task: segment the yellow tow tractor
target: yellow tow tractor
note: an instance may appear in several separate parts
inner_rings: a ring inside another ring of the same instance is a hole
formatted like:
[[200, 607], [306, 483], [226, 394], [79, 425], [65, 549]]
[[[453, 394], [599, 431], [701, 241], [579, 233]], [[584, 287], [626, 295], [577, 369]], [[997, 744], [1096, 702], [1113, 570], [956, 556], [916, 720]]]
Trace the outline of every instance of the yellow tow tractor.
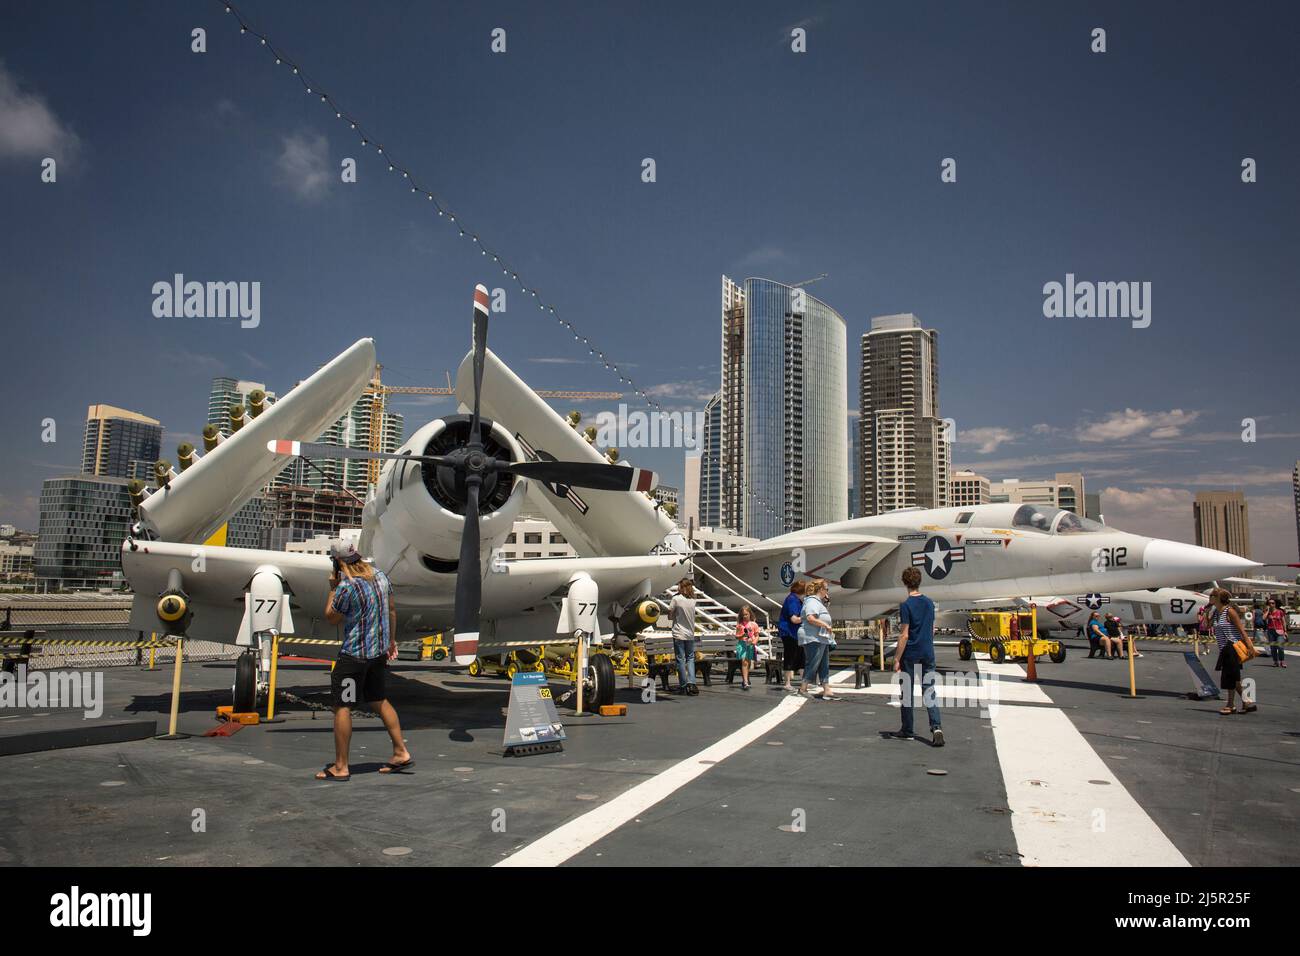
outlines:
[[994, 663], [1028, 659], [1031, 641], [1035, 659], [1046, 657], [1055, 663], [1062, 663], [1066, 656], [1066, 646], [1060, 641], [1040, 638], [1037, 633], [1035, 611], [1022, 612], [972, 612], [968, 621], [969, 636], [958, 643], [959, 656], [963, 660], [971, 660], [974, 651], [986, 652]]

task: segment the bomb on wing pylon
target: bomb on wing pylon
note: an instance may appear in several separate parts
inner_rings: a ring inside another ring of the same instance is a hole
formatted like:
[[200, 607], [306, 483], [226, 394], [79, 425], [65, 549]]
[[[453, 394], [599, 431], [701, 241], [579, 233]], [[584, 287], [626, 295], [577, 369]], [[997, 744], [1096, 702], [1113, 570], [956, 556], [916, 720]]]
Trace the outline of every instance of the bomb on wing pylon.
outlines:
[[132, 513], [138, 513], [139, 507], [146, 496], [145, 494], [146, 486], [144, 482], [138, 479], [132, 479], [127, 482], [127, 490], [130, 498]]

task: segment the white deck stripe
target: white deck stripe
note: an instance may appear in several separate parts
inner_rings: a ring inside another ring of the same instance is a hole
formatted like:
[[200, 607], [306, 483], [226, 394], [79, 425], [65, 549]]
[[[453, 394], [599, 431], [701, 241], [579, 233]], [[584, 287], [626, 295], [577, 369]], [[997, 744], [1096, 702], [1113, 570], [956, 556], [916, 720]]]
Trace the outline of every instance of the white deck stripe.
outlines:
[[784, 698], [772, 709], [716, 743], [617, 796], [608, 802], [572, 820], [496, 864], [507, 867], [559, 865], [587, 848], [706, 772], [714, 765], [732, 755], [779, 725], [806, 703], [808, 699], [791, 695]]
[[[1012, 818], [1013, 831], [1025, 865], [1050, 866], [1186, 866], [1190, 864], [1121, 783], [1061, 709], [1011, 707], [997, 707], [991, 718], [994, 739]], [[1018, 694], [1032, 688], [1041, 695], [1041, 702], [1052, 702], [1039, 685], [1021, 683], [1026, 671], [1017, 663], [994, 664], [984, 655], [976, 655], [979, 673], [1000, 675], [1002, 701], [1016, 703]]]
[[1189, 866], [1184, 857], [1124, 787], [1066, 715], [1059, 709], [1003, 706], [991, 717], [995, 744], [1007, 794], [1013, 831], [1025, 865], [1119, 867]]
[[[988, 685], [982, 683], [980, 688], [940, 685], [936, 689], [941, 708], [944, 701], [958, 699], [964, 702], [977, 694], [981, 703], [991, 702], [996, 705], [1002, 703], [1018, 703], [1051, 704], [1051, 700], [1039, 685], [1011, 681], [1000, 677], [995, 690], [989, 690]], [[891, 697], [895, 703], [901, 696], [901, 685], [891, 682], [885, 683], [874, 683], [868, 688], [844, 688], [835, 690], [837, 695], [875, 695]]]

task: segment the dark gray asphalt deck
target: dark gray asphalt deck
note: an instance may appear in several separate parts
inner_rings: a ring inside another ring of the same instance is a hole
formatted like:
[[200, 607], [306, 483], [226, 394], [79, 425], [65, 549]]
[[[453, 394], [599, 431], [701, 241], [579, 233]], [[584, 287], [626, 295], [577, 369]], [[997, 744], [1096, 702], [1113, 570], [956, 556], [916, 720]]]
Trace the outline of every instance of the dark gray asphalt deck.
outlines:
[[[377, 718], [357, 718], [351, 783], [321, 783], [310, 776], [333, 756], [330, 716], [299, 703], [287, 705], [284, 723], [247, 728], [230, 738], [132, 742], [0, 758], [0, 863], [24, 865], [488, 865], [694, 754], [772, 709], [781, 697], [758, 684], [749, 694], [719, 683], [689, 701], [666, 696], [646, 705], [637, 690], [619, 689], [629, 717], [568, 719], [566, 752], [518, 759], [501, 757], [501, 732], [508, 685], [504, 680], [467, 677], [423, 664], [398, 664], [389, 685], [418, 768], [398, 778], [374, 772], [390, 750]], [[879, 695], [806, 705], [787, 721], [570, 859], [574, 865], [794, 864], [1014, 865], [1018, 859], [992, 732], [975, 710], [945, 710], [946, 749], [879, 738], [878, 730], [896, 727], [898, 714]], [[1141, 701], [1123, 701], [1128, 665], [1087, 660], [1076, 650], [1063, 665], [1042, 665], [1043, 688], [1192, 864], [1294, 864], [1300, 860], [1300, 695], [1300, 665], [1277, 671], [1259, 660], [1247, 670], [1259, 685], [1259, 713], [1221, 719], [1213, 703], [1190, 702], [1181, 646], [1151, 644], [1139, 664]], [[172, 672], [108, 669], [104, 719], [154, 715], [165, 730]], [[213, 709], [228, 697], [232, 664], [193, 664], [186, 667], [180, 729], [197, 734], [214, 725]], [[284, 664], [279, 685], [306, 700], [323, 701], [328, 674], [320, 664]], [[788, 832], [796, 809], [805, 810], [806, 833]], [[959, 666], [954, 649], [940, 648], [940, 666]], [[206, 814], [206, 833], [191, 830], [197, 809]]]

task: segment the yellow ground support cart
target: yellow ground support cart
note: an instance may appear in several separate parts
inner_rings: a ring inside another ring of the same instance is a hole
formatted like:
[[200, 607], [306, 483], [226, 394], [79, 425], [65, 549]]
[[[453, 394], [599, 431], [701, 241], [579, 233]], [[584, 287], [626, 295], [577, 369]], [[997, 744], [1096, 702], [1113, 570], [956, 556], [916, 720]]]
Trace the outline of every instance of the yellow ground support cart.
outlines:
[[473, 678], [489, 673], [494, 673], [512, 680], [517, 672], [539, 672], [544, 670], [543, 655], [544, 648], [540, 647], [532, 648], [517, 648], [505, 654], [488, 657], [477, 657], [468, 666], [468, 674]]
[[1037, 633], [1035, 611], [1022, 612], [973, 612], [968, 619], [969, 636], [959, 642], [958, 651], [962, 660], [970, 660], [974, 651], [986, 652], [994, 663], [1028, 659], [1031, 641], [1035, 659], [1049, 658], [1053, 663], [1061, 663], [1066, 658], [1066, 646], [1060, 641], [1040, 638]]

